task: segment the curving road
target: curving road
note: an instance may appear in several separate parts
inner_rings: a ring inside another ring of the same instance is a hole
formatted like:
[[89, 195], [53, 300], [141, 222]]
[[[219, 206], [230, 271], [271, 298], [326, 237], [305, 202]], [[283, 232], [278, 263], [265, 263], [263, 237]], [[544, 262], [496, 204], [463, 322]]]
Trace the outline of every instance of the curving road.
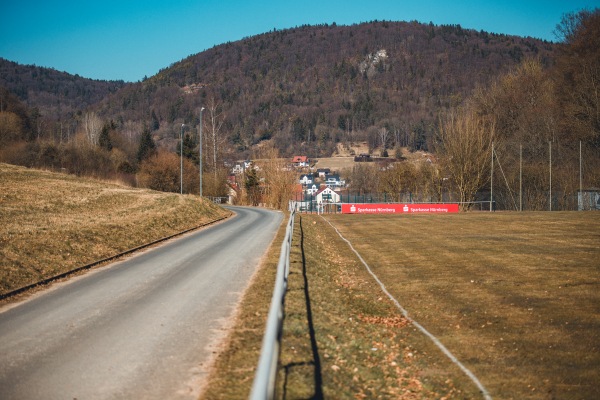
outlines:
[[245, 288], [277, 230], [283, 214], [262, 209], [234, 208], [236, 216], [222, 223], [186, 236], [52, 288], [22, 303], [0, 310], [0, 399], [184, 399], [197, 397], [200, 384], [206, 373], [203, 367], [211, 357]]

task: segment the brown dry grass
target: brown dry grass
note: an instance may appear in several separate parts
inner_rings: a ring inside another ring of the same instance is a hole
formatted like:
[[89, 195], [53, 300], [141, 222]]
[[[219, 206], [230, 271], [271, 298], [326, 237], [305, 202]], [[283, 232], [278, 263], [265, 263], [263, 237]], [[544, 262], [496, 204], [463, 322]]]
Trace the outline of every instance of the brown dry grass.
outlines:
[[[346, 171], [351, 171], [353, 167], [357, 165], [377, 167], [377, 163], [363, 163], [357, 164], [354, 160], [354, 156], [350, 156], [349, 154], [341, 153], [343, 155], [339, 155], [332, 157], [327, 157], [317, 158], [314, 167], [317, 168], [329, 168], [333, 171], [337, 172]], [[407, 148], [403, 148], [403, 155], [407, 161], [416, 164], [420, 164], [424, 163], [429, 159], [434, 157], [429, 153], [421, 151], [410, 152]], [[355, 147], [355, 154], [368, 153], [368, 148], [364, 147]], [[387, 149], [390, 155], [389, 159], [394, 160], [394, 149]], [[378, 151], [374, 156], [379, 156]], [[339, 147], [342, 147], [340, 143]]]
[[272, 293], [281, 246], [284, 237], [288, 218], [285, 217], [277, 234], [247, 290], [237, 311], [235, 326], [231, 331], [224, 346], [217, 355], [205, 388], [201, 397], [205, 399], [245, 399], [249, 396], [258, 360]]
[[229, 214], [229, 212], [208, 202], [201, 201], [196, 197], [134, 189], [117, 184], [13, 166], [0, 163], [0, 294], [86, 264], [199, 225]]
[[[434, 334], [477, 376], [495, 399], [599, 398], [600, 353], [598, 349], [600, 326], [600, 213], [473, 213], [453, 215], [370, 216], [327, 216], [350, 239], [390, 291], [414, 318]], [[278, 398], [361, 398], [450, 399], [483, 398], [474, 384], [413, 326], [407, 323], [345, 244], [322, 218], [314, 215], [297, 216], [288, 293], [278, 385]], [[236, 327], [211, 376], [209, 389], [203, 399], [247, 399], [254, 375], [283, 231], [279, 234], [268, 260], [247, 292]]]
[[482, 382], [494, 397], [507, 399], [600, 398], [600, 213], [515, 213], [401, 216], [334, 216], [328, 217], [352, 243], [393, 295], [408, 311], [412, 317], [441, 340]]
[[[461, 398], [477, 396], [477, 390], [463, 383], [455, 371], [448, 372], [435, 365], [435, 374], [430, 367], [426, 375], [421, 364], [427, 353], [436, 351], [429, 343], [419, 343], [420, 337], [386, 298], [353, 255], [349, 254], [343, 241], [331, 233], [331, 228], [316, 215], [303, 215], [296, 218], [287, 295], [285, 305], [286, 313], [281, 353], [277, 398], [398, 398], [402, 399]], [[229, 337], [229, 342], [219, 355], [202, 399], [241, 399], [248, 398], [253, 380], [273, 286], [280, 246], [284, 233], [282, 228], [265, 263], [257, 273], [243, 300], [237, 322]]]
[[354, 157], [334, 157], [330, 158], [318, 158], [316, 163], [315, 163], [314, 167], [319, 169], [324, 168], [328, 168], [333, 171], [338, 172], [342, 170], [352, 169], [355, 164]]
[[314, 215], [301, 215], [297, 226], [286, 306], [278, 385], [279, 398], [321, 398], [350, 399], [425, 399], [438, 398], [455, 399], [477, 397], [477, 390], [464, 382], [450, 367], [448, 372], [435, 367], [435, 373], [423, 367], [422, 362], [434, 349], [430, 343], [421, 343], [419, 334], [393, 306], [353, 254], [349, 253], [346, 245], [321, 218]]

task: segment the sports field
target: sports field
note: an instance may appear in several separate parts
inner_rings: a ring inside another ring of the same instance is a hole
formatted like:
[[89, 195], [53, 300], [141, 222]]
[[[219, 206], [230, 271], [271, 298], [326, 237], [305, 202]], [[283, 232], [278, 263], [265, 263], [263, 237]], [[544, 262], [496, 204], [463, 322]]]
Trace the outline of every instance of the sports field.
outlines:
[[394, 216], [360, 215], [326, 217], [356, 249], [392, 295], [408, 312], [410, 317], [423, 326], [436, 337], [480, 380], [492, 397], [505, 399], [600, 398], [600, 212], [571, 212], [557, 213], [534, 213], [464, 213], [453, 215], [414, 215]]
[[[433, 335], [475, 376], [492, 399], [600, 399], [600, 212], [484, 213], [479, 212], [447, 215], [297, 215], [294, 230], [276, 398], [395, 399], [485, 399], [481, 389], [396, 307], [345, 241], [336, 232], [329, 221], [349, 240], [390, 293], [408, 313], [409, 317]], [[283, 234], [282, 230], [247, 293], [227, 344], [221, 349], [202, 399], [248, 398], [257, 363]]]

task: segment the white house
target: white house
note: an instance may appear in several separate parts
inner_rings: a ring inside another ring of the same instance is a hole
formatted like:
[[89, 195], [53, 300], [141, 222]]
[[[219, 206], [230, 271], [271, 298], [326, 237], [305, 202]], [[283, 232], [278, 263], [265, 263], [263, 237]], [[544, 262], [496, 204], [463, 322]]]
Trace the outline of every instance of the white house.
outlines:
[[340, 195], [332, 189], [330, 187], [326, 187], [321, 189], [316, 193], [315, 198], [318, 204], [329, 203], [339, 203], [340, 201]]
[[297, 167], [307, 167], [310, 165], [310, 161], [307, 156], [294, 156], [292, 159], [292, 164], [296, 166]]
[[340, 179], [339, 175], [335, 174], [330, 174], [332, 175], [327, 175], [325, 179], [325, 183], [328, 187], [337, 188], [341, 187], [345, 185], [345, 181]]
[[331, 173], [331, 170], [328, 168], [318, 168], [317, 171], [319, 178], [324, 178]]
[[302, 174], [300, 178], [299, 183], [303, 185], [312, 185], [314, 181], [314, 178], [312, 174]]
[[319, 188], [316, 184], [312, 184], [312, 186], [306, 188], [306, 194], [310, 195], [314, 195], [318, 192]]

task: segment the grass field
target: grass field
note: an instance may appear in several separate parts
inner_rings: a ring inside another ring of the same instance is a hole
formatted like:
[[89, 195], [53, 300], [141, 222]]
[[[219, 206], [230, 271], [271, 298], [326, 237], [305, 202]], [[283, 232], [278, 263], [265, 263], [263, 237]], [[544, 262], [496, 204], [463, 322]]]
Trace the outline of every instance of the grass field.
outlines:
[[[466, 398], [477, 396], [477, 389], [461, 383], [465, 379], [454, 371], [443, 371], [437, 364], [425, 370], [421, 364], [421, 356], [435, 349], [421, 338], [385, 297], [353, 254], [348, 252], [340, 238], [331, 235], [332, 231], [325, 222], [315, 215], [299, 215], [296, 220], [285, 308], [286, 314], [282, 344], [277, 397], [290, 399], [307, 398], [351, 399], [356, 398], [408, 398], [412, 399], [447, 398]], [[283, 233], [282, 229], [246, 293], [227, 343], [219, 352], [202, 399], [246, 399], [249, 395], [256, 367], [274, 282], [275, 272]]]
[[[464, 213], [452, 215], [339, 215], [325, 216], [355, 247], [391, 293], [413, 318], [439, 339], [480, 380], [494, 399], [600, 399], [600, 212], [537, 213]], [[482, 398], [475, 385], [398, 311], [347, 245], [323, 218], [315, 215], [299, 215], [296, 223], [278, 385], [278, 398], [366, 398], [449, 399]], [[120, 185], [0, 164], [0, 293], [223, 216], [228, 212], [196, 198], [128, 188]], [[279, 233], [245, 297], [234, 329], [219, 354], [203, 398], [247, 398], [257, 363], [283, 232]]]
[[[438, 338], [482, 383], [494, 399], [600, 399], [600, 213], [566, 213], [471, 213], [452, 215], [412, 215], [408, 216], [338, 215], [326, 217], [348, 238], [410, 316]], [[313, 215], [301, 215], [296, 224], [278, 384], [278, 398], [367, 398], [448, 399], [483, 398], [473, 382], [402, 316], [350, 250], [323, 218]], [[220, 353], [204, 398], [246, 398], [251, 386], [270, 297], [280, 238], [247, 294], [229, 343]]]
[[229, 212], [207, 201], [203, 202], [196, 197], [135, 189], [117, 184], [13, 166], [0, 163], [0, 294], [92, 262], [199, 225], [229, 214]]
[[572, 213], [480, 213], [437, 216], [430, 215], [390, 217], [386, 216], [334, 216], [329, 219], [355, 247], [394, 296], [413, 318], [441, 340], [482, 382], [494, 398], [520, 399], [527, 398], [600, 398], [600, 213]]

